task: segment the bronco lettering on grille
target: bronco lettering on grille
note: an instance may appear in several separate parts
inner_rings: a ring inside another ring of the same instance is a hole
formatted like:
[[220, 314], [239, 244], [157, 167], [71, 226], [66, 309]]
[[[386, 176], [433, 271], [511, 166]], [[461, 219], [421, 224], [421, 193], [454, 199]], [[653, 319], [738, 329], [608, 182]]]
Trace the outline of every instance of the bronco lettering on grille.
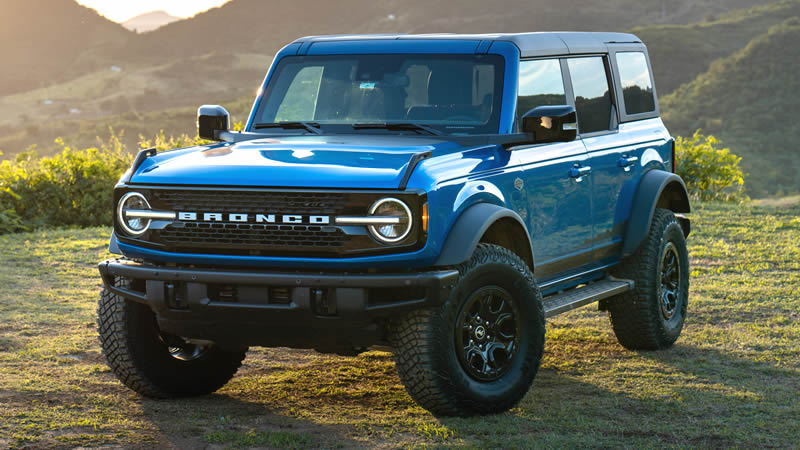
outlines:
[[201, 214], [194, 212], [178, 212], [178, 219], [181, 221], [195, 221], [200, 220], [204, 221], [245, 223], [249, 222], [260, 223], [304, 224], [323, 225], [330, 224], [330, 216], [312, 215], [307, 216], [301, 215], [256, 214], [234, 213], [218, 213], [210, 212]]

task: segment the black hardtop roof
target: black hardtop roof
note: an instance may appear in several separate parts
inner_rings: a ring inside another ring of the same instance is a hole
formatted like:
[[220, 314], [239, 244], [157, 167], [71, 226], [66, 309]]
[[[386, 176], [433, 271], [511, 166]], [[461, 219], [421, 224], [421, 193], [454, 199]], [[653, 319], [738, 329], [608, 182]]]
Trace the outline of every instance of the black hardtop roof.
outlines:
[[520, 50], [522, 57], [531, 57], [564, 54], [573, 54], [607, 52], [608, 48], [606, 44], [613, 43], [623, 43], [644, 45], [637, 36], [627, 33], [601, 32], [532, 32], [526, 33], [468, 34], [452, 34], [448, 33], [436, 34], [373, 34], [351, 35], [310, 36], [297, 39], [293, 43], [308, 43], [332, 41], [383, 40], [469, 40], [506, 41], [514, 43]]

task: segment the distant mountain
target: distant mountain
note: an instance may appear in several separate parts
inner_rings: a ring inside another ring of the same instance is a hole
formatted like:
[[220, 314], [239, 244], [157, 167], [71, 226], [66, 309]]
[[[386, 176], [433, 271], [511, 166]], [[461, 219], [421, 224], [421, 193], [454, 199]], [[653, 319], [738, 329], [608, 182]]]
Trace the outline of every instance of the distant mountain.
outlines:
[[44, 86], [67, 80], [94, 70], [102, 66], [113, 64], [120, 58], [119, 51], [129, 40], [133, 34], [117, 24], [106, 19], [93, 10], [79, 5], [72, 0], [2, 0], [2, 13], [0, 17], [0, 53], [3, 63], [0, 72], [0, 96]]
[[698, 128], [721, 139], [735, 153], [743, 158], [742, 165], [748, 175], [745, 185], [753, 196], [762, 196], [768, 194], [800, 192], [800, 160], [797, 156], [797, 143], [800, 139], [800, 76], [800, 17], [793, 17], [754, 39], [743, 49], [723, 59], [713, 62], [708, 70], [661, 100], [663, 119], [673, 134], [688, 135]]
[[173, 16], [163, 11], [153, 11], [138, 15], [120, 24], [127, 29], [139, 33], [149, 32], [175, 21], [181, 20], [180, 17]]

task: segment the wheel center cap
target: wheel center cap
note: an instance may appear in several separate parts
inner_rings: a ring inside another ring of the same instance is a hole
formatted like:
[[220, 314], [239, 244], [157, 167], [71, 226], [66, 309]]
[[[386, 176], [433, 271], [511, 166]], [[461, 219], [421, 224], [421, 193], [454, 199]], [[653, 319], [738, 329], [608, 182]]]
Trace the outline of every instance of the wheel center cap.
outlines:
[[474, 333], [475, 337], [478, 339], [483, 339], [486, 335], [486, 330], [483, 326], [479, 326], [475, 328]]

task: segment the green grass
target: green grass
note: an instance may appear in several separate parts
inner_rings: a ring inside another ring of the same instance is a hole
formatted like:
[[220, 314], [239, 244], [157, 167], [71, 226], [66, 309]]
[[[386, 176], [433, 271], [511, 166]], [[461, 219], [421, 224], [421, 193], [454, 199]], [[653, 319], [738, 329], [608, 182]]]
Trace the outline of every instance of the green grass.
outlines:
[[262, 431], [250, 430], [244, 433], [230, 430], [212, 432], [205, 435], [206, 441], [213, 444], [221, 444], [233, 447], [261, 447], [265, 446], [283, 448], [306, 448], [313, 442], [308, 434], [283, 431]]
[[518, 407], [503, 415], [466, 419], [437, 419], [412, 402], [399, 382], [390, 353], [374, 351], [350, 358], [283, 349], [252, 349], [240, 373], [217, 394], [195, 399], [156, 401], [140, 397], [122, 386], [105, 366], [96, 338], [94, 304], [101, 284], [94, 264], [106, 256], [107, 229], [59, 230], [0, 236], [0, 405], [0, 447], [100, 446], [253, 447], [534, 447], [796, 447], [800, 428], [800, 261], [800, 203], [797, 198], [740, 205], [700, 205], [692, 215], [694, 230], [689, 240], [692, 270], [690, 314], [684, 333], [672, 349], [658, 352], [632, 352], [619, 347], [604, 314], [589, 306], [549, 321], [545, 357], [534, 386]]

